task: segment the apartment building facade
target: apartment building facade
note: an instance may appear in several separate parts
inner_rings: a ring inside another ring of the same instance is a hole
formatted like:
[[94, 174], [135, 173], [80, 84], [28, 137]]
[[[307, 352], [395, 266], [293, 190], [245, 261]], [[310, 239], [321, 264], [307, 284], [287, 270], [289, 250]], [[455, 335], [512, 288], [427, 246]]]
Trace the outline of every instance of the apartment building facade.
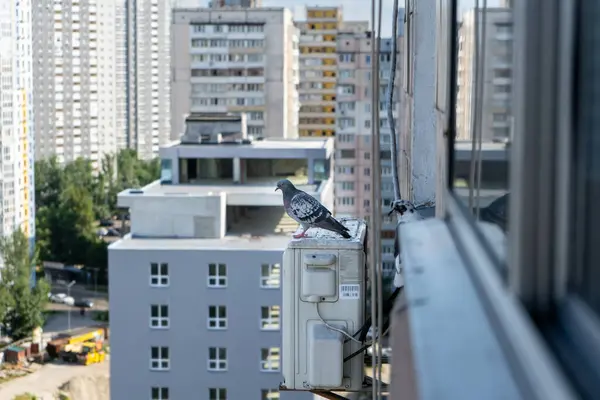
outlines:
[[337, 35], [342, 23], [342, 7], [306, 7], [306, 21], [298, 22], [297, 25], [300, 30], [300, 45], [299, 58], [301, 82], [298, 87], [300, 106], [298, 129], [301, 137], [320, 136], [331, 137], [335, 135], [336, 127], [336, 111], [337, 51]]
[[[459, 32], [457, 118], [457, 139], [462, 140], [472, 140], [473, 122], [473, 116], [477, 114], [476, 108], [480, 107], [487, 112], [482, 113], [482, 141], [503, 141], [510, 138], [512, 122], [512, 111], [510, 102], [512, 90], [512, 40], [513, 36], [512, 27], [512, 10], [508, 8], [488, 8], [486, 14], [486, 28], [484, 37], [482, 26], [483, 20], [481, 11], [478, 23], [475, 8], [464, 13]], [[476, 58], [479, 53], [477, 49], [477, 35], [482, 37], [480, 46], [485, 62], [483, 68], [482, 91], [481, 100], [475, 101], [477, 97], [475, 85], [476, 79]]]
[[[194, 129], [188, 129], [185, 141], [161, 149], [163, 178], [139, 190], [125, 190], [118, 195], [118, 205], [129, 210], [131, 217], [131, 234], [109, 246], [111, 337], [111, 397], [116, 398], [176, 399], [192, 397], [210, 400], [235, 399], [264, 400], [313, 398], [309, 393], [278, 393], [278, 387], [282, 380], [280, 364], [281, 344], [281, 294], [282, 253], [298, 225], [284, 214], [280, 193], [272, 190], [283, 172], [298, 169], [309, 173], [302, 179], [296, 173], [297, 185], [331, 208], [333, 190], [329, 176], [309, 172], [333, 157], [332, 140], [265, 140], [247, 144], [192, 141]], [[221, 127], [243, 124], [243, 118], [223, 117], [215, 131], [222, 132]], [[208, 124], [208, 119], [188, 118], [188, 124]]]
[[32, 44], [34, 59], [34, 92], [36, 160], [56, 155], [60, 162], [69, 162], [81, 157], [91, 160], [96, 169], [105, 155], [116, 152], [116, 120], [115, 95], [117, 90], [115, 75], [116, 56], [114, 44], [116, 40], [114, 25], [116, 8], [115, 3], [92, 0], [73, 0], [69, 2], [57, 0], [39, 0], [31, 10], [33, 22]]
[[[369, 32], [350, 32], [338, 32], [338, 66], [336, 111], [337, 131], [335, 141], [336, 154], [335, 165], [336, 215], [357, 216], [369, 220], [371, 213], [371, 187], [373, 178], [371, 141], [373, 129], [372, 110], [372, 52], [373, 40]], [[391, 130], [387, 115], [386, 96], [390, 76], [392, 49], [391, 38], [381, 39], [379, 59], [380, 94], [379, 112], [381, 178], [382, 205], [384, 213], [382, 229], [382, 252], [385, 271], [391, 271], [393, 267], [393, 240], [394, 222], [386, 213], [394, 199], [391, 159]], [[400, 108], [398, 92], [401, 84], [402, 36], [397, 41], [396, 55], [398, 60], [394, 90], [395, 98], [393, 105], [394, 122], [397, 126]]]
[[177, 138], [183, 132], [185, 116], [192, 112], [223, 112], [246, 113], [248, 117], [248, 134], [255, 137], [280, 138], [292, 138], [297, 136], [298, 110], [298, 94], [296, 88], [298, 81], [298, 32], [293, 23], [291, 10], [282, 8], [227, 8], [174, 9], [172, 30], [173, 34], [172, 58], [174, 74], [172, 84], [172, 138]]
[[117, 80], [118, 106], [117, 113], [118, 149], [127, 148], [136, 150], [139, 158], [148, 159], [158, 157], [159, 147], [170, 141], [171, 124], [170, 111], [170, 82], [171, 78], [170, 57], [171, 40], [170, 36], [171, 18], [171, 1], [154, 0], [136, 1], [117, 0], [116, 5], [118, 11], [116, 23]]
[[33, 242], [35, 235], [34, 181], [34, 137], [35, 131], [33, 105], [33, 56], [30, 44], [32, 39], [32, 1], [23, 1], [9, 0], [0, 10], [0, 146], [2, 150], [0, 160], [0, 236], [8, 235], [20, 228]]

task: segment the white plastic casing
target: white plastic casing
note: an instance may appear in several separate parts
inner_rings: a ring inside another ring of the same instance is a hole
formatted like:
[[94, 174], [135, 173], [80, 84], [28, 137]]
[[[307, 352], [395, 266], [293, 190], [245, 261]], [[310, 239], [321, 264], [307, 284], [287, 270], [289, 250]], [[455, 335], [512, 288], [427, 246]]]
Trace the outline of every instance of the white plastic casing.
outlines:
[[362, 353], [344, 363], [343, 359], [360, 349], [361, 345], [353, 341], [346, 341], [346, 337], [324, 325], [318, 314], [330, 325], [352, 335], [362, 327], [364, 321], [365, 287], [365, 243], [367, 228], [364, 220], [348, 219], [341, 222], [348, 228], [352, 237], [347, 240], [335, 233], [313, 228], [307, 232], [308, 238], [291, 240], [283, 256], [282, 282], [283, 302], [283, 342], [282, 361], [284, 382], [281, 387], [290, 390], [304, 390], [319, 389], [349, 391], [361, 391], [364, 377], [364, 362]]

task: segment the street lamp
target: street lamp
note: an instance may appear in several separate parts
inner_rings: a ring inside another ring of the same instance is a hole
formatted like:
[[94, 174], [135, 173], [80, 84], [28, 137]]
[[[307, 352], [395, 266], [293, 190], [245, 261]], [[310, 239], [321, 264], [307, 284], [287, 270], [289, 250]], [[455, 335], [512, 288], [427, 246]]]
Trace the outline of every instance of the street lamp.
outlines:
[[[68, 315], [68, 330], [70, 333], [71, 329], [71, 310], [72, 306], [70, 305], [69, 304]], [[73, 280], [67, 286], [67, 297], [70, 297], [70, 290], [71, 288], [76, 282], [77, 281]]]

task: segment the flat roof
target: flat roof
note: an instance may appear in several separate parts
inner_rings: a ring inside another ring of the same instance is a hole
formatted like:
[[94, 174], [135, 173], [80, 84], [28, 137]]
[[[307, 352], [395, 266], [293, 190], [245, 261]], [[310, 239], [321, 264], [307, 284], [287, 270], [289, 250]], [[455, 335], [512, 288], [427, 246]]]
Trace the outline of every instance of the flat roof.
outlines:
[[332, 139], [283, 139], [279, 140], [275, 139], [266, 139], [262, 140], [255, 140], [248, 144], [205, 144], [183, 143], [179, 141], [173, 142], [163, 147], [166, 148], [178, 147], [195, 148], [206, 150], [212, 150], [224, 148], [240, 148], [285, 150], [288, 149], [306, 149], [310, 150], [327, 149], [331, 140]]
[[237, 250], [246, 251], [284, 251], [286, 247], [292, 238], [291, 234], [289, 235], [251, 236], [227, 235], [222, 238], [211, 239], [181, 238], [132, 238], [128, 236], [109, 245], [109, 249], [114, 250], [198, 250], [225, 251]]
[[[205, 195], [210, 193], [217, 194], [223, 192], [230, 194], [260, 194], [264, 193], [271, 194], [271, 192], [275, 193], [275, 189], [278, 179], [274, 178], [271, 182], [267, 182], [259, 184], [247, 183], [249, 184], [234, 184], [229, 180], [222, 183], [204, 184], [160, 184], [158, 183], [149, 185], [143, 188], [143, 194], [132, 194], [126, 192], [122, 194], [130, 194], [134, 196], [147, 195], [181, 195], [185, 194], [196, 195]], [[317, 192], [318, 188], [317, 184], [295, 185], [299, 189], [311, 193]]]

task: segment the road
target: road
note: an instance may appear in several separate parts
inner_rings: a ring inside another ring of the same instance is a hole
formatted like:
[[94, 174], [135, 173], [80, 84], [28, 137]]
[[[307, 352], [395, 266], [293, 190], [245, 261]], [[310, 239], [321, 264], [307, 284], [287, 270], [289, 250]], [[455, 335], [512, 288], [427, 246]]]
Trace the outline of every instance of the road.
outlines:
[[50, 363], [43, 366], [37, 371], [30, 374], [24, 377], [18, 378], [0, 385], [0, 400], [12, 400], [15, 396], [28, 392], [37, 396], [41, 400], [56, 400], [55, 396], [59, 388], [65, 383], [71, 379], [78, 376], [109, 376], [109, 362], [107, 359], [105, 362], [86, 366], [62, 364], [54, 364]]
[[[69, 322], [68, 313], [63, 311], [49, 316], [43, 328], [45, 334], [54, 334], [66, 331], [69, 329]], [[71, 329], [81, 328], [98, 324], [98, 322], [94, 321], [92, 317], [92, 312], [88, 312], [82, 317], [77, 309], [77, 312], [71, 312]]]
[[[94, 301], [94, 310], [108, 310], [108, 294], [104, 292], [89, 290], [80, 285], [74, 285], [70, 291], [70, 295], [77, 300], [80, 299], [88, 299]], [[48, 310], [66, 311], [70, 308], [74, 311], [79, 312], [79, 308], [72, 307], [59, 303], [49, 303], [47, 307]], [[64, 293], [67, 294], [67, 289], [64, 285], [53, 283], [51, 289], [52, 294]]]

